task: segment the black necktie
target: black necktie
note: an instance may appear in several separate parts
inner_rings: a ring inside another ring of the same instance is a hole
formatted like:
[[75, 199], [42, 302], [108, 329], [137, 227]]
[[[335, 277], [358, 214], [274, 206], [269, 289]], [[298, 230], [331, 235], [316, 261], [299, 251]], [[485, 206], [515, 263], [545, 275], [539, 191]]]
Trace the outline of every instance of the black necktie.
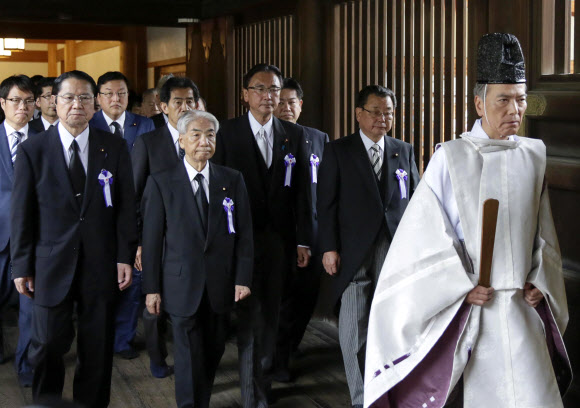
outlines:
[[203, 184], [204, 176], [199, 172], [194, 178], [198, 183], [198, 188], [195, 194], [196, 201], [202, 222], [205, 234], [207, 234], [208, 207], [209, 207], [207, 198]]
[[178, 156], [182, 161], [185, 156], [185, 150], [180, 147], [179, 146], [179, 151]]
[[123, 136], [121, 129], [121, 127], [119, 123], [115, 121], [114, 120], [111, 124], [115, 129], [114, 134], [122, 138]]
[[82, 201], [85, 185], [86, 178], [86, 174], [82, 163], [80, 157], [78, 142], [74, 139], [71, 145], [72, 149], [71, 159], [69, 165], [69, 172], [75, 196], [80, 205]]

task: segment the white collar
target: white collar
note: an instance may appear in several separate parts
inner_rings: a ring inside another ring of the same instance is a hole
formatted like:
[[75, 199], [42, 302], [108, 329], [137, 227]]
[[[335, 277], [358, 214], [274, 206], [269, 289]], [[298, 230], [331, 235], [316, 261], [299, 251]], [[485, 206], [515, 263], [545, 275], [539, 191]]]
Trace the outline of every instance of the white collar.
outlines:
[[272, 115], [267, 123], [263, 125], [258, 122], [252, 114], [251, 111], [248, 111], [248, 115], [250, 123], [251, 128], [254, 136], [255, 134], [255, 137], [263, 126], [266, 136], [270, 137], [272, 133], [273, 123], [273, 115]]
[[121, 129], [124, 129], [125, 119], [125, 110], [122, 114], [117, 120], [114, 120], [109, 117], [108, 116], [104, 111], [102, 111], [103, 115], [104, 118], [107, 123], [108, 126], [111, 127], [112, 122], [117, 122], [121, 127]]
[[[368, 152], [375, 143], [375, 142], [365, 135], [363, 131], [359, 129], [359, 132], [364, 145], [367, 152]], [[384, 140], [385, 136], [384, 136], [375, 144], [378, 144], [382, 152], [384, 152]]]
[[183, 162], [187, 171], [190, 183], [194, 181], [196, 174], [201, 173], [209, 185], [209, 169], [210, 165], [208, 160], [205, 166], [202, 170], [201, 172], [198, 172], [194, 167], [190, 165], [186, 159], [184, 157]]
[[58, 117], [54, 123], [52, 123], [52, 124], [41, 115], [40, 117], [43, 124], [44, 129], [47, 130], [48, 130], [51, 125], [52, 125], [56, 126], [59, 122], [59, 121]]
[[175, 144], [178, 142], [179, 138], [179, 134], [178, 130], [173, 127], [169, 121], [167, 122], [167, 126], [169, 130], [173, 140], [174, 144]]
[[59, 121], [58, 125], [58, 129], [60, 137], [61, 142], [64, 148], [68, 151], [73, 141], [76, 140], [79, 147], [80, 152], [85, 152], [88, 145], [89, 129], [89, 125], [75, 138]]
[[[487, 139], [491, 139], [487, 134], [483, 128], [481, 124], [482, 123], [482, 119], [481, 118], [476, 120], [471, 130], [470, 135], [470, 136]], [[510, 135], [507, 140], [514, 141], [518, 139], [517, 135]]]
[[28, 136], [28, 132], [29, 126], [27, 122], [25, 126], [24, 126], [18, 130], [15, 129], [8, 124], [6, 120], [4, 120], [4, 124], [7, 136], [10, 136], [13, 132], [17, 131], [24, 134], [24, 138], [26, 138]]

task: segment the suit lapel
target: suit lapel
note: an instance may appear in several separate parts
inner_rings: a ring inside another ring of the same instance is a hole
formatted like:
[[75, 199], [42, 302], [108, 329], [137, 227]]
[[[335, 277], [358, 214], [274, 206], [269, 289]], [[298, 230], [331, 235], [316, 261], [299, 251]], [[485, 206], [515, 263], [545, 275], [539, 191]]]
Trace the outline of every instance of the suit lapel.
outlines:
[[378, 184], [376, 181], [376, 176], [373, 169], [364, 144], [359, 133], [357, 132], [350, 136], [353, 144], [354, 160], [353, 160], [358, 170], [359, 175], [358, 178], [365, 186], [377, 202], [382, 204]]
[[400, 147], [393, 143], [392, 138], [386, 135], [384, 138], [385, 143], [383, 169], [381, 182], [386, 182], [385, 194], [385, 208], [387, 208], [393, 196], [394, 191], [399, 184], [396, 178], [395, 171], [397, 170], [399, 161]]
[[207, 248], [212, 239], [217, 233], [222, 216], [225, 211], [223, 208], [223, 201], [226, 196], [228, 196], [228, 189], [222, 173], [215, 165], [210, 165], [209, 194], [208, 228], [206, 247]]
[[[289, 153], [289, 142], [284, 128], [279, 119], [273, 116], [273, 147], [272, 166], [276, 166], [272, 168], [271, 188], [272, 187], [271, 191], [275, 191], [276, 183], [279, 183], [280, 178], [277, 173], [285, 172], [284, 158]], [[297, 156], [295, 160], [301, 160]]]
[[176, 164], [173, 175], [172, 182], [174, 184], [174, 188], [172, 189], [178, 197], [180, 196], [188, 214], [188, 218], [192, 223], [192, 230], [196, 238], [205, 243], [206, 238], [204, 236], [201, 218], [197, 206], [188, 174], [183, 164]]
[[[81, 213], [85, 212], [92, 197], [94, 190], [98, 184], [98, 175], [103, 168], [103, 164], [107, 155], [107, 150], [102, 137], [91, 129], [89, 129], [89, 151], [87, 171], [87, 177], [85, 185], [85, 195], [83, 200]], [[113, 183], [117, 175], [113, 174]]]
[[176, 162], [181, 160], [178, 155], [173, 140], [171, 133], [169, 129], [168, 124], [163, 127], [163, 130], [161, 134], [162, 138], [160, 142], [160, 147], [167, 152], [161, 156], [165, 157], [173, 157]]
[[8, 138], [3, 123], [0, 123], [0, 161], [3, 167], [5, 172], [8, 176], [12, 184], [13, 182], [14, 172], [13, 167], [12, 160]]
[[52, 127], [47, 132], [45, 137], [49, 137], [49, 157], [52, 157], [51, 166], [58, 182], [61, 186], [65, 195], [68, 197], [73, 207], [78, 211], [80, 208], [74, 194], [68, 170], [66, 166], [66, 162], [64, 157], [63, 148], [58, 130], [58, 127]]

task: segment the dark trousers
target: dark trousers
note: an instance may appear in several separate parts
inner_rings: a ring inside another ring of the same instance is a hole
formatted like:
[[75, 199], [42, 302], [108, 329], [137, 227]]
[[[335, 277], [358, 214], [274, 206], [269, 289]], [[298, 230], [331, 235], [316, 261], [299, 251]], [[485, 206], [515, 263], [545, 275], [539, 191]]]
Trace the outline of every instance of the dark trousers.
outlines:
[[[241, 327], [238, 327], [238, 344], [240, 356], [240, 378], [244, 403], [245, 408], [263, 407], [267, 405], [265, 398], [271, 387], [271, 376], [276, 348], [283, 283], [287, 275], [290, 264], [295, 258], [296, 245], [286, 243], [277, 232], [267, 229], [260, 231], [254, 231], [254, 272], [252, 286], [252, 295], [244, 305], [240, 304], [238, 308], [238, 315]], [[260, 362], [260, 369], [254, 366], [257, 358]], [[253, 393], [254, 400], [245, 397]], [[249, 355], [253, 349], [254, 356]]]
[[78, 268], [69, 294], [64, 301], [53, 307], [45, 307], [34, 303], [32, 317], [32, 337], [29, 355], [30, 361], [34, 369], [34, 378], [32, 388], [32, 394], [35, 402], [41, 403], [44, 398], [61, 396], [64, 384], [65, 368], [63, 357], [69, 350], [75, 335], [72, 318], [75, 305], [77, 313], [77, 362], [73, 386], [73, 400], [88, 408], [108, 406], [110, 397], [113, 351], [115, 302], [113, 297], [105, 298], [86, 282], [83, 271]]
[[34, 303], [32, 299], [24, 295], [19, 295], [19, 308], [18, 323], [19, 333], [16, 351], [15, 354], [15, 369], [19, 377], [30, 377], [32, 374], [32, 368], [28, 358], [28, 354], [31, 341], [32, 321], [33, 305]]
[[217, 369], [224, 352], [230, 313], [218, 314], [212, 310], [206, 292], [195, 315], [186, 317], [170, 315], [172, 324], [175, 349], [175, 391], [177, 406], [181, 408], [209, 408], [212, 387]]
[[287, 369], [289, 361], [290, 354], [296, 351], [302, 339], [315, 308], [317, 302], [323, 268], [321, 255], [316, 255], [311, 258], [309, 265], [305, 268], [300, 268], [296, 267], [288, 277], [284, 289], [280, 313], [280, 318], [276, 354], [276, 368]]
[[134, 339], [136, 334], [139, 312], [143, 304], [143, 297], [141, 293], [141, 280], [142, 272], [133, 268], [132, 282], [131, 286], [124, 290], [120, 295], [115, 318], [115, 331], [114, 352], [120, 352], [133, 348], [131, 343]]
[[167, 314], [163, 311], [161, 311], [160, 315], [153, 315], [144, 307], [143, 314], [143, 325], [147, 351], [152, 364], [158, 367], [162, 367], [166, 366], [166, 358], [168, 354], [166, 344], [167, 318]]
[[4, 342], [2, 324], [2, 319], [5, 307], [7, 306], [15, 289], [10, 274], [10, 247], [8, 244], [4, 249], [0, 251], [0, 363], [4, 362], [6, 356], [4, 346]]

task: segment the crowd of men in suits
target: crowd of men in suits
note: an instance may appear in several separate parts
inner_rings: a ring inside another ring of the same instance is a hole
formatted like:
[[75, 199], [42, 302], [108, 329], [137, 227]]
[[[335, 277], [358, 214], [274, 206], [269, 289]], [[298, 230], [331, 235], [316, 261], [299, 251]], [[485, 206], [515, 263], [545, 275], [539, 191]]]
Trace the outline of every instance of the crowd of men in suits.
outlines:
[[[297, 350], [316, 305], [322, 270], [332, 276], [332, 299], [339, 317], [339, 335], [353, 407], [362, 407], [364, 361], [367, 324], [374, 287], [397, 225], [419, 180], [411, 145], [386, 136], [393, 124], [396, 97], [392, 91], [374, 84], [361, 89], [354, 112], [360, 129], [352, 135], [330, 142], [327, 133], [297, 124], [303, 105], [303, 90], [296, 80], [286, 77], [273, 65], [257, 64], [243, 78], [243, 98], [248, 110], [244, 115], [220, 123], [209, 111], [192, 79], [169, 76], [130, 106], [130, 83], [121, 72], [106, 72], [96, 82], [83, 71], [71, 71], [54, 78], [41, 78], [36, 85], [24, 75], [11, 76], [0, 83], [0, 104], [5, 116], [0, 129], [0, 309], [10, 302], [15, 287], [19, 294], [19, 337], [15, 365], [22, 386], [32, 386], [34, 401], [61, 395], [64, 383], [64, 357], [77, 333], [77, 362], [73, 393], [75, 401], [89, 407], [106, 407], [109, 402], [113, 354], [129, 360], [139, 355], [133, 344], [141, 311], [151, 374], [159, 379], [174, 374], [178, 407], [208, 407], [217, 366], [224, 352], [232, 310], [238, 316], [237, 333], [241, 392], [244, 408], [264, 408], [272, 402], [271, 381], [290, 381], [289, 358]], [[167, 364], [166, 334], [169, 320], [173, 332], [175, 367]], [[395, 172], [404, 170], [407, 195], [397, 194], [402, 185]], [[0, 363], [6, 357], [0, 330]]]

